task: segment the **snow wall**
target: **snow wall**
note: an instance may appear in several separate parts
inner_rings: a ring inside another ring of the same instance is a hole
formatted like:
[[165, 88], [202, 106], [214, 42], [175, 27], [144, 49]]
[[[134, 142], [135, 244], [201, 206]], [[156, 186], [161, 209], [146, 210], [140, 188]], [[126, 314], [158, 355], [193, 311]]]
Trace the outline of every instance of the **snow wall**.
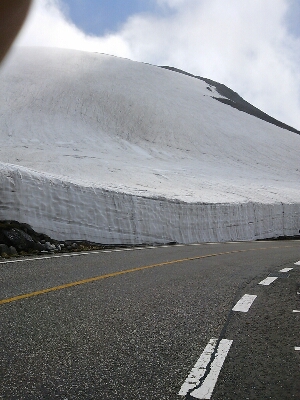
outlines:
[[298, 234], [300, 227], [300, 203], [286, 204], [281, 203], [265, 204], [256, 202], [219, 204], [190, 203], [164, 198], [150, 198], [112, 191], [90, 185], [84, 186], [58, 179], [50, 175], [37, 173], [29, 169], [1, 163], [0, 168], [0, 220], [17, 220], [17, 221], [30, 224], [36, 231], [45, 233], [57, 240], [86, 240], [107, 244], [130, 244], [175, 242], [184, 243], [241, 240], [251, 240]]

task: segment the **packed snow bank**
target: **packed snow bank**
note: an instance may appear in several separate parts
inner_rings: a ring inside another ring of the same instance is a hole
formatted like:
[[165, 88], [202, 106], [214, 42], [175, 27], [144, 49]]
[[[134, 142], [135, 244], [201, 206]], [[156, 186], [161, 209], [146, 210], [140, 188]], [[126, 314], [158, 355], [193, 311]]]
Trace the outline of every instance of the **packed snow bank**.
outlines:
[[76, 239], [115, 244], [157, 243], [174, 242], [187, 243], [213, 241], [251, 240], [284, 235], [290, 236], [297, 234], [300, 223], [300, 204], [264, 204], [255, 202], [214, 204], [190, 203], [163, 198], [150, 198], [112, 191], [97, 187], [80, 185], [26, 169], [2, 163], [0, 172], [1, 198], [6, 200], [0, 204], [1, 215], [9, 215], [11, 219], [28, 223], [36, 229], [58, 240]]
[[57, 239], [81, 239], [104, 243], [181, 242], [241, 240], [298, 234], [300, 227], [299, 215], [300, 211], [299, 166], [300, 136], [232, 108], [215, 100], [219, 95], [214, 87], [194, 78], [152, 66], [104, 55], [60, 49], [34, 49], [18, 49], [0, 73], [0, 174], [1, 183], [0, 219], [10, 219], [28, 223], [36, 230], [40, 230]]

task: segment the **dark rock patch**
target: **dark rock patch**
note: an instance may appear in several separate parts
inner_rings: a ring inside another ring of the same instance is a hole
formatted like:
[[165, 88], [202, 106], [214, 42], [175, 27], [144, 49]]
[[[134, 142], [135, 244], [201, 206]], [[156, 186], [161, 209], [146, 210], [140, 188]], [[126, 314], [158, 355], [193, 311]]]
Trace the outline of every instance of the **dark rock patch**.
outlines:
[[0, 221], [0, 258], [7, 258], [19, 256], [24, 256], [49, 253], [67, 253], [84, 251], [97, 250], [142, 247], [152, 245], [158, 246], [165, 244], [173, 245], [177, 242], [161, 243], [142, 243], [133, 245], [125, 244], [105, 244], [89, 242], [90, 241], [75, 240], [57, 241], [42, 233], [39, 233], [33, 230], [28, 224], [20, 223], [16, 221]]
[[[44, 234], [34, 231], [28, 224], [20, 223], [16, 221], [0, 221], [0, 258], [7, 258], [19, 256], [23, 256], [50, 253], [67, 253], [94, 250], [98, 250], [120, 248], [125, 248], [139, 246], [146, 246], [146, 244], [139, 244], [131, 246], [127, 244], [112, 245], [95, 243], [87, 241], [73, 240], [60, 241], [55, 240]], [[154, 246], [156, 243], [152, 243]]]
[[[300, 134], [300, 131], [299, 131], [292, 127], [279, 121], [265, 113], [259, 109], [255, 107], [245, 100], [235, 92], [231, 89], [224, 85], [210, 79], [199, 76], [194, 75], [176, 68], [167, 66], [161, 66], [161, 68], [167, 69], [176, 72], [201, 80], [214, 87], [220, 95], [227, 98], [222, 98], [212, 97], [216, 100], [239, 110], [240, 111], [247, 113], [265, 121], [279, 127], [290, 131], [295, 133]], [[210, 87], [206, 88], [211, 91]]]
[[0, 258], [10, 258], [10, 257], [58, 252], [70, 252], [88, 250], [102, 249], [106, 246], [100, 244], [92, 243], [85, 241], [68, 241], [64, 242], [55, 240], [42, 233], [39, 233], [33, 230], [28, 224], [20, 223], [16, 221], [0, 221]]

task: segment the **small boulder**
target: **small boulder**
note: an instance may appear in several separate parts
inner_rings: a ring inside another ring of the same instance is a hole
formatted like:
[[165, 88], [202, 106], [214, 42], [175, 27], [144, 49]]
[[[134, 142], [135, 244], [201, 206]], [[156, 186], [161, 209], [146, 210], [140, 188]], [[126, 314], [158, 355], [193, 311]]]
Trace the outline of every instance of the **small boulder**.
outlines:
[[2, 257], [2, 254], [6, 254], [7, 255], [9, 251], [9, 247], [5, 244], [0, 244], [0, 254]]
[[46, 242], [44, 246], [46, 250], [50, 251], [54, 251], [56, 248], [57, 247], [49, 242]]
[[34, 250], [41, 251], [45, 250], [45, 245], [41, 244], [40, 242], [36, 242], [34, 245]]
[[14, 248], [16, 247], [10, 246], [8, 250], [8, 253], [7, 254], [11, 256], [15, 256], [19, 254], [18, 253], [16, 249]]
[[3, 233], [7, 239], [8, 239], [12, 246], [16, 248], [20, 251], [25, 251], [30, 248], [33, 248], [35, 243], [31, 236], [21, 230], [17, 228], [13, 228], [8, 230], [3, 230]]

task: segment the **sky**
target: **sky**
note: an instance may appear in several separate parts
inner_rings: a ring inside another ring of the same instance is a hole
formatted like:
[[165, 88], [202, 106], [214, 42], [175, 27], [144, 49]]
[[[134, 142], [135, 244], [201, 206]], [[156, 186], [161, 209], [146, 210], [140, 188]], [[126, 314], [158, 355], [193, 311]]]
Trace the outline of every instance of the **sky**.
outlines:
[[17, 45], [61, 47], [110, 54], [156, 65], [169, 65], [223, 83], [240, 94], [243, 98], [272, 116], [300, 130], [300, 0], [131, 0], [35, 0], [28, 19], [17, 41]]

